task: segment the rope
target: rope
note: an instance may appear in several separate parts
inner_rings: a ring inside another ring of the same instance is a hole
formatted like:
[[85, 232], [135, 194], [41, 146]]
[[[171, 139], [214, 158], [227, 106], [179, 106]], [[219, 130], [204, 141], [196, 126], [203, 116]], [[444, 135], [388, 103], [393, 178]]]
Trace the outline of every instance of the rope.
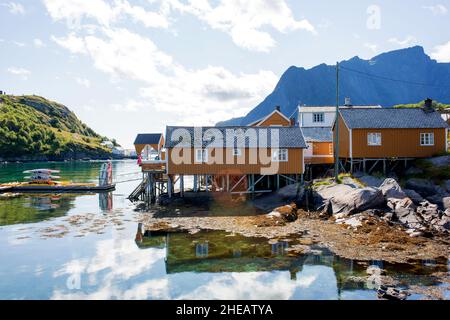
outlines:
[[114, 181], [115, 184], [125, 183], [127, 182], [138, 181], [142, 181], [142, 179], [129, 179], [131, 180], [118, 181]]

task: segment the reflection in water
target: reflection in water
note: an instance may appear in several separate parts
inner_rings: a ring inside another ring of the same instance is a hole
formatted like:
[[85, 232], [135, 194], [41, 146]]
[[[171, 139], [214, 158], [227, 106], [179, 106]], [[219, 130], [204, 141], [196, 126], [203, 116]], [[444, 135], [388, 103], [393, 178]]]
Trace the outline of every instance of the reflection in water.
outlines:
[[[289, 252], [289, 242], [285, 241], [270, 243], [265, 238], [252, 238], [220, 231], [202, 231], [192, 234], [182, 232], [168, 233], [143, 231], [140, 223], [136, 236], [136, 242], [141, 249], [166, 247], [165, 265], [167, 274], [204, 273], [220, 273], [277, 272], [288, 271], [292, 282], [295, 286], [303, 279], [306, 271], [316, 270], [322, 276], [330, 270], [335, 284], [335, 298], [341, 298], [346, 296], [351, 292], [359, 292], [362, 296], [375, 298], [376, 289], [387, 280], [396, 282], [399, 286], [406, 286], [412, 284], [427, 286], [437, 285], [438, 283], [431, 274], [438, 271], [447, 272], [446, 265], [437, 264], [426, 269], [421, 268], [421, 264], [413, 265], [388, 264], [381, 261], [360, 262], [338, 257], [328, 250], [320, 247], [314, 247], [311, 253], [297, 255]], [[324, 285], [311, 280], [310, 286], [303, 286], [311, 289], [315, 285]], [[386, 270], [386, 276], [381, 270]]]
[[113, 208], [113, 197], [112, 192], [102, 192], [98, 194], [99, 200], [99, 208], [103, 211], [111, 211]]
[[11, 198], [0, 198], [0, 225], [7, 225], [23, 223], [32, 223], [42, 221], [51, 218], [60, 217], [66, 215], [68, 211], [75, 207], [74, 206], [76, 196], [69, 194], [29, 194], [25, 195], [22, 195]]
[[[223, 232], [200, 232], [196, 234], [150, 232], [139, 227], [136, 233], [136, 225], [146, 213], [141, 212], [125, 198], [136, 186], [136, 182], [120, 183], [112, 194], [76, 195], [63, 194], [53, 195], [24, 195], [0, 200], [0, 299], [200, 299], [376, 299], [376, 291], [370, 289], [386, 279], [377, 266], [380, 262], [363, 263], [339, 258], [323, 248], [315, 248], [314, 253], [298, 255], [289, 250], [293, 243], [289, 241], [269, 242], [263, 238], [248, 238]], [[11, 164], [0, 166], [0, 181], [10, 181], [23, 177], [22, 170], [43, 167], [60, 169], [64, 180], [83, 182], [97, 182], [100, 163]], [[446, 272], [448, 267], [441, 260], [408, 265], [382, 265], [388, 276], [397, 280], [400, 286], [419, 285], [427, 289], [440, 288], [433, 273], [441, 271]], [[114, 161], [114, 175], [136, 171], [136, 161]], [[419, 295], [412, 295], [411, 300], [423, 297]]]

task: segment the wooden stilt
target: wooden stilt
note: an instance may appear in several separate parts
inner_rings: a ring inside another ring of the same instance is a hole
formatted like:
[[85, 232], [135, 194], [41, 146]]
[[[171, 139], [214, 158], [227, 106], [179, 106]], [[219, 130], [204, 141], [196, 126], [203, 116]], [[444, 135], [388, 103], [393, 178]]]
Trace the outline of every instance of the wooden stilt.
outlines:
[[276, 178], [276, 190], [279, 190], [280, 186], [280, 177], [277, 173]]
[[184, 175], [180, 175], [180, 196], [183, 197], [184, 197]]
[[198, 175], [194, 175], [193, 180], [193, 181], [194, 187], [193, 185], [194, 192], [198, 192]]
[[386, 176], [386, 161], [387, 160], [383, 159], [383, 175]]
[[208, 192], [209, 191], [208, 188], [209, 183], [208, 179], [208, 175], [205, 175], [204, 180], [205, 178], [205, 191]]
[[227, 179], [226, 184], [227, 182], [226, 191], [229, 192], [230, 192], [230, 176], [228, 175], [226, 175], [226, 181]]
[[170, 199], [172, 196], [172, 178], [169, 174], [168, 179], [168, 195]]

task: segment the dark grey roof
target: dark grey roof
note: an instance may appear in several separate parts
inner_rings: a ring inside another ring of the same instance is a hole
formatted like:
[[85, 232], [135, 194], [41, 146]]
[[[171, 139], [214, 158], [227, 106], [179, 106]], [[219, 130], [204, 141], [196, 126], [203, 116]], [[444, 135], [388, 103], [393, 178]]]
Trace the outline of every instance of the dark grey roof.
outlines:
[[[307, 148], [302, 132], [299, 127], [255, 127], [241, 126], [219, 127], [183, 127], [167, 126], [166, 131], [166, 136], [165, 147], [170, 148], [175, 146], [182, 147], [241, 147], [257, 147], [292, 148]], [[229, 139], [234, 145], [228, 146], [227, 142]], [[222, 135], [223, 141], [219, 140]], [[240, 135], [241, 139], [235, 137]], [[214, 138], [219, 135], [218, 139]]]
[[308, 142], [332, 142], [333, 140], [333, 135], [332, 128], [330, 127], [303, 127], [302, 129], [304, 137], [304, 139]]
[[381, 109], [341, 109], [340, 112], [346, 124], [349, 129], [377, 128], [381, 129], [386, 128], [447, 128], [447, 125], [438, 112], [425, 113], [421, 108], [383, 108]]
[[148, 133], [144, 134], [138, 134], [134, 142], [135, 146], [137, 144], [158, 144], [162, 135], [161, 133]]

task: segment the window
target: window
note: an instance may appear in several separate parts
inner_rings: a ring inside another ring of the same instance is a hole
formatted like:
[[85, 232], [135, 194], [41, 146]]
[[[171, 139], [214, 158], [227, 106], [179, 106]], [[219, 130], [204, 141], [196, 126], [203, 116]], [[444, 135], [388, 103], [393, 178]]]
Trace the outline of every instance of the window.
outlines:
[[233, 151], [233, 156], [241, 156], [241, 149], [237, 148], [234, 148]]
[[369, 147], [370, 146], [381, 146], [382, 142], [381, 133], [377, 132], [379, 133], [368, 133], [367, 139]]
[[278, 150], [274, 150], [272, 156], [272, 161], [277, 162], [287, 162], [288, 160], [288, 150], [286, 149], [276, 149]]
[[420, 145], [423, 146], [433, 146], [434, 144], [434, 133], [421, 133], [420, 136]]
[[316, 123], [320, 123], [324, 122], [324, 113], [313, 113], [313, 122]]
[[197, 163], [204, 163], [208, 162], [208, 153], [207, 149], [196, 149], [195, 152], [195, 158]]

